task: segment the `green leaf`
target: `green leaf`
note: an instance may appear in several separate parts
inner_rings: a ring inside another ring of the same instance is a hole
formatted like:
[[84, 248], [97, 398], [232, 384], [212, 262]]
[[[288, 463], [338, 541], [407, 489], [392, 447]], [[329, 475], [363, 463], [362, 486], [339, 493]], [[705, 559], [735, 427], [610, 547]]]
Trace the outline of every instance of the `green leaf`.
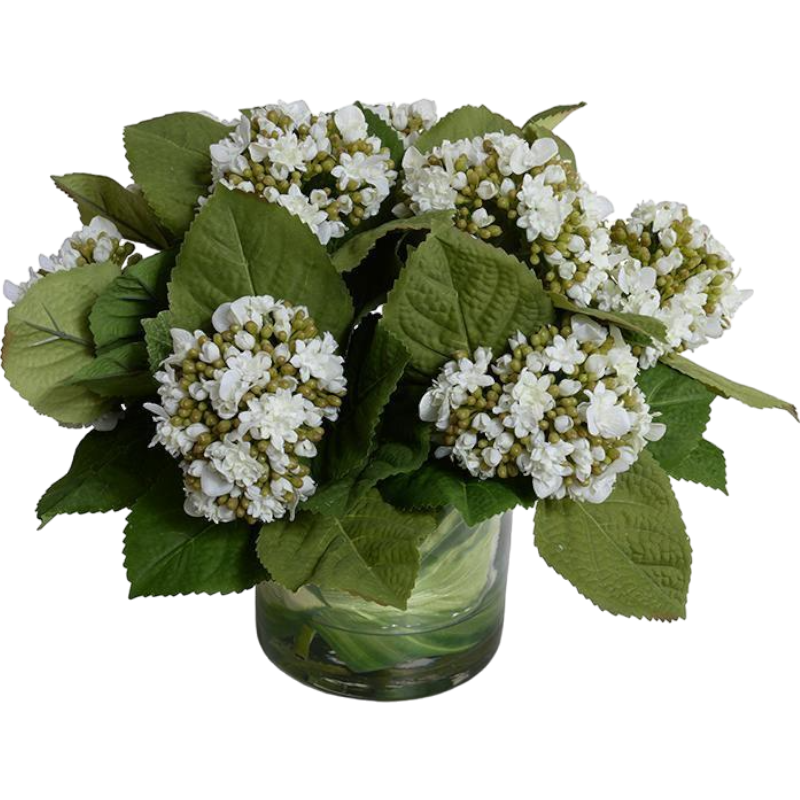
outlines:
[[577, 165], [575, 155], [573, 150], [567, 142], [548, 128], [534, 123], [527, 123], [524, 128], [524, 138], [530, 143], [542, 138], [551, 138], [556, 142], [560, 158], [565, 161], [571, 161], [573, 165]]
[[180, 237], [188, 230], [195, 215], [199, 198], [208, 194], [211, 178], [211, 166], [210, 147], [227, 136], [231, 128], [202, 114], [190, 113], [176, 113], [126, 127], [125, 132], [125, 145], [132, 176], [141, 189], [147, 202], [168, 230]]
[[263, 526], [258, 539], [258, 555], [273, 579], [293, 591], [305, 584], [312, 584], [323, 588], [347, 591], [381, 604], [404, 608], [414, 586], [420, 562], [419, 543], [436, 529], [436, 520], [434, 514], [401, 512], [384, 503], [377, 492], [373, 489], [341, 516], [334, 517], [302, 512], [293, 521], [281, 520]]
[[157, 315], [167, 304], [167, 284], [175, 262], [175, 252], [166, 251], [152, 256], [128, 267], [124, 271], [98, 299], [90, 315], [89, 322], [97, 348], [101, 352], [131, 341], [143, 339], [142, 319]]
[[344, 402], [341, 415], [324, 440], [324, 448], [321, 454], [325, 474], [332, 479], [341, 478], [363, 467], [374, 444], [376, 431], [384, 409], [403, 374], [408, 361], [408, 353], [399, 341], [379, 323], [377, 315], [366, 319], [355, 332], [347, 354], [346, 371], [348, 383], [348, 393]]
[[428, 152], [446, 140], [453, 142], [462, 139], [475, 137], [494, 132], [522, 135], [522, 131], [508, 119], [491, 111], [485, 106], [476, 107], [467, 105], [453, 111], [446, 115], [430, 129], [422, 133], [413, 145], [422, 153]]
[[143, 196], [122, 186], [111, 178], [83, 173], [74, 173], [52, 178], [56, 185], [77, 203], [82, 224], [87, 224], [96, 216], [104, 217], [115, 224], [123, 238], [141, 243], [158, 250], [164, 249], [170, 246], [169, 236], [161, 227]]
[[453, 211], [449, 210], [430, 212], [412, 217], [390, 221], [378, 227], [357, 234], [348, 240], [332, 257], [333, 263], [339, 273], [349, 272], [361, 264], [373, 249], [380, 239], [389, 234], [397, 232], [416, 230], [431, 230], [440, 225], [448, 225], [452, 223]]
[[591, 308], [583, 308], [575, 305], [563, 295], [556, 293], [548, 293], [554, 306], [559, 309], [574, 314], [579, 314], [608, 323], [615, 325], [625, 330], [634, 332], [643, 336], [649, 341], [653, 339], [666, 341], [666, 329], [663, 323], [652, 317], [641, 315], [618, 312], [609, 312]]
[[696, 381], [658, 363], [653, 368], [639, 372], [638, 383], [645, 395], [652, 412], [657, 412], [656, 422], [665, 424], [667, 429], [661, 440], [651, 443], [647, 448], [668, 473], [677, 468], [698, 445], [709, 421], [714, 394]]
[[700, 382], [716, 394], [726, 398], [736, 399], [745, 404], [757, 409], [774, 408], [785, 410], [798, 420], [797, 408], [793, 405], [761, 391], [735, 382], [698, 365], [679, 355], [671, 354], [662, 356], [661, 361], [678, 371]]
[[3, 343], [2, 362], [8, 381], [37, 411], [68, 425], [87, 425], [110, 409], [111, 403], [82, 386], [67, 385], [63, 382], [94, 360], [94, 346], [88, 320], [90, 311], [98, 298], [120, 273], [119, 267], [110, 262], [49, 274], [34, 284], [26, 293], [19, 303], [10, 309]]
[[84, 387], [103, 397], [118, 398], [131, 398], [148, 396], [156, 393], [157, 387], [149, 370], [147, 349], [144, 342], [132, 342], [120, 346], [99, 356], [87, 364], [65, 381], [65, 385], [75, 385]]
[[723, 451], [719, 447], [702, 438], [697, 445], [678, 466], [670, 469], [669, 473], [677, 479], [695, 482], [721, 491], [727, 495], [726, 468], [726, 463]]
[[469, 525], [475, 525], [498, 514], [511, 510], [517, 506], [531, 507], [536, 502], [530, 480], [479, 479], [448, 461], [438, 460], [428, 462], [415, 472], [398, 475], [382, 482], [379, 487], [382, 497], [393, 505], [405, 509], [441, 508], [452, 504], [459, 511]]
[[125, 532], [125, 565], [131, 586], [130, 597], [145, 596], [167, 596], [196, 593], [207, 594], [241, 592], [269, 578], [255, 554], [256, 532], [242, 521], [219, 524], [189, 516], [184, 512], [182, 482], [177, 465], [171, 463], [152, 488], [134, 504]]
[[162, 363], [172, 352], [173, 344], [170, 331], [173, 326], [170, 311], [162, 311], [154, 318], [141, 320], [144, 331], [150, 371], [154, 373], [159, 370]]
[[363, 467], [341, 478], [321, 486], [306, 503], [304, 508], [321, 514], [340, 515], [351, 505], [381, 481], [392, 476], [418, 470], [427, 459], [430, 446], [430, 426], [418, 420], [417, 410], [418, 401], [407, 396], [405, 389], [398, 389], [392, 397], [382, 416], [380, 429], [376, 437], [377, 443]]
[[604, 503], [594, 504], [569, 500], [545, 500], [538, 503], [535, 518], [535, 541], [540, 554], [553, 569], [567, 579], [585, 596], [602, 609], [626, 616], [669, 621], [684, 617], [691, 567], [691, 549], [679, 508], [667, 475], [647, 452], [643, 450], [638, 460], [629, 471], [619, 476], [615, 490]]
[[269, 295], [307, 306], [321, 331], [330, 331], [340, 342], [352, 318], [352, 304], [346, 285], [333, 266], [327, 253], [314, 234], [304, 223], [281, 207], [240, 192], [219, 188], [198, 216], [184, 242], [169, 290], [170, 306], [175, 326], [191, 330], [207, 329], [214, 311], [223, 303], [248, 295]]
[[384, 305], [390, 290], [405, 267], [411, 241], [421, 242], [427, 234], [425, 231], [407, 231], [388, 235], [379, 240], [361, 264], [355, 269], [342, 275], [351, 294], [355, 310], [354, 325], [359, 324], [360, 320]]
[[361, 104], [360, 103], [355, 104], [360, 108], [364, 114], [367, 124], [368, 132], [370, 136], [375, 136], [380, 139], [381, 143], [388, 148], [391, 158], [394, 162], [396, 168], [399, 169], [402, 163], [404, 151], [404, 145], [397, 131], [372, 111]]
[[474, 351], [479, 345], [489, 347], [498, 352], [507, 346], [507, 338], [520, 329], [527, 335], [553, 319], [550, 299], [533, 272], [512, 256], [453, 228], [442, 228], [432, 233], [409, 258], [407, 266], [391, 291], [384, 309], [384, 320], [388, 329], [397, 336], [410, 353], [413, 366], [425, 375], [433, 375], [458, 350]]
[[523, 127], [523, 129], [530, 125], [537, 126], [547, 129], [551, 131], [571, 114], [575, 111], [583, 108], [586, 104], [584, 101], [576, 104], [555, 106], [546, 110], [533, 115]]
[[385, 409], [381, 421], [381, 425], [376, 438], [377, 443], [368, 463], [362, 472], [360, 478], [374, 483], [394, 475], [411, 472], [421, 467], [426, 460], [430, 449], [431, 426], [419, 419], [418, 408], [423, 389], [406, 384], [396, 390]]
[[40, 500], [36, 510], [43, 527], [58, 514], [88, 513], [113, 511], [128, 507], [150, 487], [161, 470], [170, 459], [162, 448], [150, 448], [149, 444], [153, 434], [153, 424], [146, 415], [129, 413], [113, 431], [103, 432], [95, 430], [87, 434], [78, 446], [71, 466], [67, 474], [51, 486]]

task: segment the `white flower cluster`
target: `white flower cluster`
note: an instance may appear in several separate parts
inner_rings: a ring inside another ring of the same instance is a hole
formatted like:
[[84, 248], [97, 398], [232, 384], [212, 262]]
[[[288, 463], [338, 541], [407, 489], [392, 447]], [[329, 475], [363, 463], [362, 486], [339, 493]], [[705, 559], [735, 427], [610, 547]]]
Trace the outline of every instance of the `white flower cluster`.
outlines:
[[370, 136], [363, 111], [355, 105], [343, 107], [331, 114], [313, 115], [304, 101], [258, 107], [243, 115], [235, 131], [211, 148], [213, 187], [220, 184], [228, 188], [256, 194], [270, 202], [280, 204], [310, 227], [324, 245], [378, 213], [382, 201], [388, 196], [397, 176], [389, 151], [376, 136]]
[[6, 298], [16, 305], [32, 285], [49, 273], [68, 270], [91, 263], [101, 263], [112, 261], [122, 266], [134, 251], [134, 245], [128, 242], [123, 242], [121, 234], [113, 223], [104, 218], [96, 216], [84, 227], [65, 240], [57, 254], [49, 256], [40, 255], [38, 271], [29, 267], [29, 280], [16, 284], [5, 280], [3, 290]]
[[663, 436], [665, 426], [653, 422], [653, 415], [636, 383], [638, 361], [616, 327], [606, 327], [580, 314], [569, 319], [561, 328], [546, 325], [528, 339], [521, 332], [509, 340], [510, 351], [494, 361], [491, 350], [480, 348], [471, 356], [463, 352], [447, 363], [420, 403], [420, 418], [435, 423], [441, 442], [435, 456], [449, 458], [478, 478], [514, 478], [521, 474], [530, 478], [537, 496], [603, 502], [611, 494], [617, 475], [628, 470], [646, 444]]
[[609, 278], [591, 298], [591, 305], [603, 309], [652, 316], [664, 323], [667, 330], [667, 342], [643, 349], [641, 356], [642, 366], [651, 366], [660, 355], [666, 352], [692, 350], [723, 333], [741, 304], [752, 295], [752, 291], [736, 288], [731, 255], [713, 236], [707, 227], [690, 216], [685, 205], [673, 202], [639, 204], [628, 221], [619, 220], [612, 226], [610, 235], [614, 245]]
[[591, 191], [579, 177], [572, 162], [561, 159], [555, 139], [543, 138], [529, 143], [515, 134], [492, 133], [479, 137], [444, 143], [425, 155], [412, 146], [405, 154], [403, 163], [405, 178], [403, 186], [407, 201], [394, 209], [401, 216], [443, 209], [456, 209], [456, 223], [459, 228], [485, 240], [501, 240], [514, 251], [525, 251], [549, 290], [563, 292], [573, 299], [587, 301], [608, 276], [610, 242], [608, 229], [601, 223], [614, 209], [607, 199]]
[[265, 296], [245, 297], [219, 307], [213, 316], [214, 335], [172, 329], [174, 351], [157, 374], [161, 405], [145, 404], [153, 414], [157, 432], [152, 445], [159, 444], [180, 461], [185, 475], [186, 513], [220, 523], [242, 518], [251, 523], [272, 521], [293, 513], [297, 505], [313, 494], [316, 488], [307, 462], [317, 454], [317, 444], [324, 434], [323, 421], [337, 419], [346, 385], [342, 357], [336, 354], [337, 344], [330, 332], [320, 335], [307, 309]]
[[399, 133], [406, 147], [412, 145], [418, 138], [421, 133], [428, 130], [436, 123], [438, 118], [435, 102], [428, 100], [422, 99], [409, 104], [380, 104], [367, 106], [368, 109], [376, 114]]

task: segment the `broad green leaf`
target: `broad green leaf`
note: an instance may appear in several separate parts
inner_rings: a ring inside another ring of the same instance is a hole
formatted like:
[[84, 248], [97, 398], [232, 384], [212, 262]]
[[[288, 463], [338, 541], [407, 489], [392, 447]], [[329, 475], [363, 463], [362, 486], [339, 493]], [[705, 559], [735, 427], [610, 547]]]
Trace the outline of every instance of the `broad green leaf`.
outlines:
[[666, 341], [666, 329], [663, 323], [652, 317], [641, 315], [618, 312], [609, 312], [591, 308], [584, 308], [577, 306], [562, 294], [554, 293], [548, 293], [555, 308], [574, 314], [581, 314], [608, 323], [615, 325], [625, 330], [632, 331], [643, 336], [649, 341], [653, 339]]
[[524, 128], [524, 137], [528, 142], [532, 142], [542, 138], [551, 138], [556, 142], [560, 158], [565, 161], [570, 161], [573, 165], [577, 165], [574, 152], [568, 143], [549, 128], [533, 123], [527, 123]]
[[32, 286], [16, 306], [10, 309], [3, 343], [2, 362], [8, 381], [37, 411], [67, 425], [87, 425], [104, 413], [111, 407], [110, 402], [82, 386], [67, 385], [63, 382], [94, 360], [94, 344], [89, 326], [89, 314], [97, 299], [120, 273], [119, 267], [110, 262], [49, 274]]
[[167, 596], [196, 593], [207, 594], [241, 592], [269, 578], [256, 555], [256, 531], [242, 521], [219, 524], [188, 516], [183, 509], [184, 500], [180, 472], [176, 464], [170, 464], [150, 490], [135, 503], [125, 530], [125, 565], [131, 586], [130, 597], [145, 596]]
[[155, 373], [160, 367], [162, 363], [172, 352], [173, 345], [170, 331], [173, 326], [170, 311], [162, 311], [154, 318], [142, 320], [142, 326], [144, 330], [149, 366], [151, 373]]
[[323, 588], [347, 591], [381, 604], [405, 608], [416, 579], [420, 561], [419, 544], [437, 527], [434, 514], [402, 512], [383, 502], [376, 490], [371, 490], [340, 517], [323, 516], [305, 511], [298, 514], [294, 521], [281, 520], [262, 526], [258, 541], [258, 555], [273, 579], [293, 591], [305, 584], [312, 584]]
[[702, 438], [697, 445], [678, 466], [669, 469], [669, 473], [674, 477], [681, 480], [686, 480], [701, 484], [728, 494], [726, 478], [726, 463], [723, 451], [717, 446]]
[[144, 244], [155, 249], [161, 250], [170, 246], [169, 236], [162, 228], [142, 195], [125, 188], [111, 178], [83, 173], [75, 173], [62, 176], [53, 176], [54, 183], [77, 203], [82, 223], [88, 224], [94, 216], [100, 216], [109, 220], [115, 224], [123, 238]]
[[449, 462], [440, 460], [426, 462], [421, 468], [413, 472], [394, 476], [382, 482], [378, 487], [385, 500], [399, 508], [410, 509], [441, 508], [452, 504], [459, 511], [470, 526], [519, 506], [530, 507], [534, 504], [535, 498], [530, 481], [522, 478], [514, 480], [488, 479], [484, 480], [471, 476], [468, 472]]
[[307, 306], [321, 331], [329, 331], [341, 342], [352, 317], [353, 311], [349, 293], [341, 276], [337, 274], [327, 253], [314, 234], [304, 223], [281, 207], [240, 192], [219, 188], [198, 216], [185, 240], [169, 289], [170, 308], [175, 326], [192, 330], [209, 328], [212, 313], [223, 303], [248, 295], [269, 295]]
[[325, 474], [332, 479], [342, 478], [364, 466], [375, 443], [375, 434], [384, 409], [403, 374], [408, 361], [408, 354], [402, 344], [378, 322], [378, 317], [373, 316], [363, 321], [355, 333], [348, 349], [346, 368], [348, 390], [340, 417], [325, 437], [322, 458]]
[[103, 432], [94, 430], [87, 434], [78, 446], [71, 466], [67, 474], [51, 486], [40, 500], [36, 510], [43, 527], [58, 514], [88, 513], [113, 511], [128, 507], [149, 488], [170, 459], [163, 449], [149, 447], [153, 434], [153, 424], [147, 415], [129, 413], [127, 417], [121, 420], [113, 431]]
[[793, 405], [761, 391], [733, 381], [700, 366], [680, 355], [671, 354], [661, 357], [662, 361], [674, 369], [698, 381], [715, 393], [723, 397], [735, 399], [754, 408], [777, 408], [787, 411], [798, 421], [797, 408]]
[[546, 110], [533, 115], [523, 127], [523, 129], [530, 125], [542, 127], [552, 131], [558, 125], [566, 119], [569, 115], [585, 106], [586, 102], [581, 102], [576, 104], [555, 106]]
[[148, 396], [156, 393], [157, 387], [149, 370], [147, 349], [144, 342], [130, 342], [98, 356], [65, 381], [65, 385], [76, 385], [86, 387], [102, 397], [117, 398], [131, 398]]
[[662, 364], [657, 364], [653, 368], [639, 372], [638, 383], [645, 395], [651, 411], [658, 414], [655, 421], [666, 425], [666, 433], [660, 440], [649, 444], [648, 449], [664, 469], [670, 472], [679, 466], [700, 443], [710, 417], [711, 405], [715, 395], [701, 384]]
[[453, 142], [458, 140], [480, 136], [488, 133], [501, 132], [508, 134], [516, 134], [522, 136], [522, 131], [515, 124], [504, 117], [493, 112], [484, 106], [475, 107], [467, 105], [453, 111], [446, 115], [430, 129], [422, 133], [413, 145], [422, 153], [428, 152], [446, 140]]
[[369, 135], [378, 137], [382, 144], [388, 148], [396, 169], [400, 169], [402, 163], [404, 151], [404, 146], [402, 141], [396, 130], [379, 117], [376, 113], [365, 107], [360, 103], [357, 104], [364, 114], [367, 124]]
[[669, 621], [685, 617], [685, 607], [691, 568], [691, 549], [679, 508], [666, 473], [647, 452], [643, 450], [638, 460], [629, 471], [619, 476], [615, 490], [604, 503], [594, 504], [567, 499], [539, 501], [535, 517], [535, 542], [540, 553], [547, 563], [601, 609], [626, 616]]
[[425, 375], [432, 375], [459, 350], [474, 351], [479, 345], [491, 348], [498, 353], [507, 346], [507, 339], [516, 332], [531, 333], [552, 320], [552, 307], [549, 297], [532, 271], [512, 256], [453, 228], [442, 228], [432, 233], [421, 246], [412, 253], [404, 270], [390, 293], [384, 309], [384, 321], [388, 329], [397, 336], [410, 353], [413, 366]]
[[375, 228], [356, 234], [332, 255], [333, 263], [339, 273], [349, 272], [361, 264], [373, 249], [380, 239], [391, 233], [415, 230], [431, 230], [438, 226], [452, 224], [453, 210], [430, 212], [417, 216], [394, 220], [388, 222]]
[[210, 146], [227, 137], [230, 128], [204, 115], [195, 113], [177, 113], [125, 127], [125, 145], [132, 176], [141, 189], [147, 202], [163, 225], [176, 236], [182, 236], [189, 228], [195, 216], [199, 198], [208, 194], [211, 178]]
[[143, 339], [142, 319], [156, 316], [167, 304], [167, 284], [175, 262], [175, 252], [166, 251], [152, 256], [128, 267], [124, 271], [98, 299], [90, 315], [89, 322], [97, 348], [101, 352], [131, 341], [137, 341]]
[[303, 505], [304, 512], [333, 517], [341, 516], [364, 492], [374, 487], [374, 483], [370, 486], [358, 482], [357, 476], [347, 476], [347, 477], [329, 482], [318, 487], [316, 491]]

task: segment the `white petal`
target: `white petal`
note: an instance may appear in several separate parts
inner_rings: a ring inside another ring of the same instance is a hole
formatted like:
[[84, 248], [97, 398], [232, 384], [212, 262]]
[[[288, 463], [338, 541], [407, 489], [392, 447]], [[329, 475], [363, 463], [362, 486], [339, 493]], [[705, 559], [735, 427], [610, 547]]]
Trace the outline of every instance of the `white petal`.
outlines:
[[530, 149], [533, 166], [539, 166], [543, 165], [558, 153], [558, 146], [555, 140], [551, 138], [541, 138], [532, 143]]
[[229, 328], [230, 324], [230, 312], [231, 304], [229, 301], [228, 303], [224, 303], [218, 307], [212, 316], [212, 324], [216, 331], [223, 332]]
[[201, 488], [203, 493], [208, 496], [216, 498], [231, 492], [233, 488], [233, 483], [229, 481], [220, 473], [210, 465], [206, 464], [203, 469], [201, 475]]
[[665, 435], [667, 428], [664, 423], [657, 423], [653, 422], [650, 426], [649, 430], [646, 434], [646, 439], [649, 441], [658, 441]]
[[173, 347], [173, 351], [178, 357], [183, 358], [190, 350], [196, 346], [197, 342], [193, 334], [185, 330], [177, 328], [172, 328], [170, 332], [172, 339]]

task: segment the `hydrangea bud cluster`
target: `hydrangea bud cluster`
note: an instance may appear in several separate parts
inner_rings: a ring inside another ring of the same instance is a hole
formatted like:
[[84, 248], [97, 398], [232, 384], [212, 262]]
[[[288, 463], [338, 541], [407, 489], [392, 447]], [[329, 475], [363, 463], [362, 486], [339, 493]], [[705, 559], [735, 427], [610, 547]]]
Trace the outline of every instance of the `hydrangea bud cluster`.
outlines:
[[244, 518], [248, 523], [270, 522], [290, 514], [317, 489], [309, 465], [324, 434], [324, 421], [337, 419], [346, 387], [342, 357], [336, 354], [337, 343], [330, 333], [321, 334], [305, 306], [293, 306], [268, 296], [244, 297], [219, 307], [212, 317], [213, 335], [176, 329], [172, 331], [174, 351], [157, 374], [161, 404], [145, 404], [157, 423], [153, 445], [160, 444], [174, 457], [180, 459], [185, 478], [186, 513], [220, 523]]
[[[38, 271], [29, 267], [29, 280], [16, 284], [6, 280], [4, 284], [4, 296], [15, 305], [33, 284], [49, 273], [68, 270], [94, 263], [113, 262], [121, 266], [131, 257], [135, 249], [132, 243], [122, 241], [122, 236], [114, 224], [105, 218], [96, 216], [88, 224], [65, 240], [57, 254], [49, 256], [40, 255]], [[137, 256], [130, 259], [131, 264]]]
[[685, 205], [673, 202], [639, 204], [628, 221], [615, 221], [610, 233], [614, 248], [609, 278], [595, 295], [592, 304], [600, 308], [652, 316], [663, 322], [667, 330], [667, 342], [641, 350], [642, 366], [649, 366], [664, 352], [690, 350], [722, 335], [738, 308], [753, 292], [736, 288], [731, 254], [711, 235], [708, 227], [691, 217]]
[[436, 457], [448, 457], [478, 478], [512, 478], [522, 475], [531, 478], [537, 497], [570, 498], [596, 503], [602, 502], [611, 494], [617, 476], [630, 468], [647, 442], [661, 437], [665, 426], [656, 423], [636, 382], [638, 362], [616, 326], [606, 327], [582, 315], [566, 318], [561, 327], [545, 326], [529, 337], [519, 333], [509, 340], [509, 350], [496, 360], [487, 348], [478, 348], [474, 354], [458, 353], [444, 368], [420, 403], [420, 418], [435, 423], [440, 446], [436, 449]]
[[425, 155], [413, 147], [407, 149], [403, 162], [405, 203], [394, 210], [399, 215], [417, 214], [440, 209], [456, 209], [456, 223], [459, 228], [487, 241], [494, 241], [515, 252], [523, 249], [548, 290], [562, 292], [575, 299], [588, 299], [605, 279], [609, 263], [610, 240], [608, 230], [600, 223], [613, 209], [607, 199], [591, 191], [582, 180], [571, 162], [560, 157], [557, 144], [553, 138], [542, 138], [530, 143], [514, 134], [492, 133], [483, 136], [451, 142], [446, 141]]
[[438, 118], [435, 102], [428, 100], [422, 99], [409, 104], [380, 104], [367, 106], [368, 109], [376, 114], [385, 122], [394, 128], [403, 140], [405, 147], [412, 145], [418, 138], [421, 133], [428, 130], [436, 123]]
[[225, 139], [211, 147], [213, 186], [220, 184], [228, 188], [255, 194], [271, 202], [280, 204], [310, 227], [324, 246], [377, 213], [382, 202], [388, 195], [398, 176], [389, 151], [377, 137], [369, 135], [363, 110], [354, 105], [343, 107], [331, 114], [312, 114], [305, 102], [299, 101], [256, 108], [244, 114], [235, 130]]

